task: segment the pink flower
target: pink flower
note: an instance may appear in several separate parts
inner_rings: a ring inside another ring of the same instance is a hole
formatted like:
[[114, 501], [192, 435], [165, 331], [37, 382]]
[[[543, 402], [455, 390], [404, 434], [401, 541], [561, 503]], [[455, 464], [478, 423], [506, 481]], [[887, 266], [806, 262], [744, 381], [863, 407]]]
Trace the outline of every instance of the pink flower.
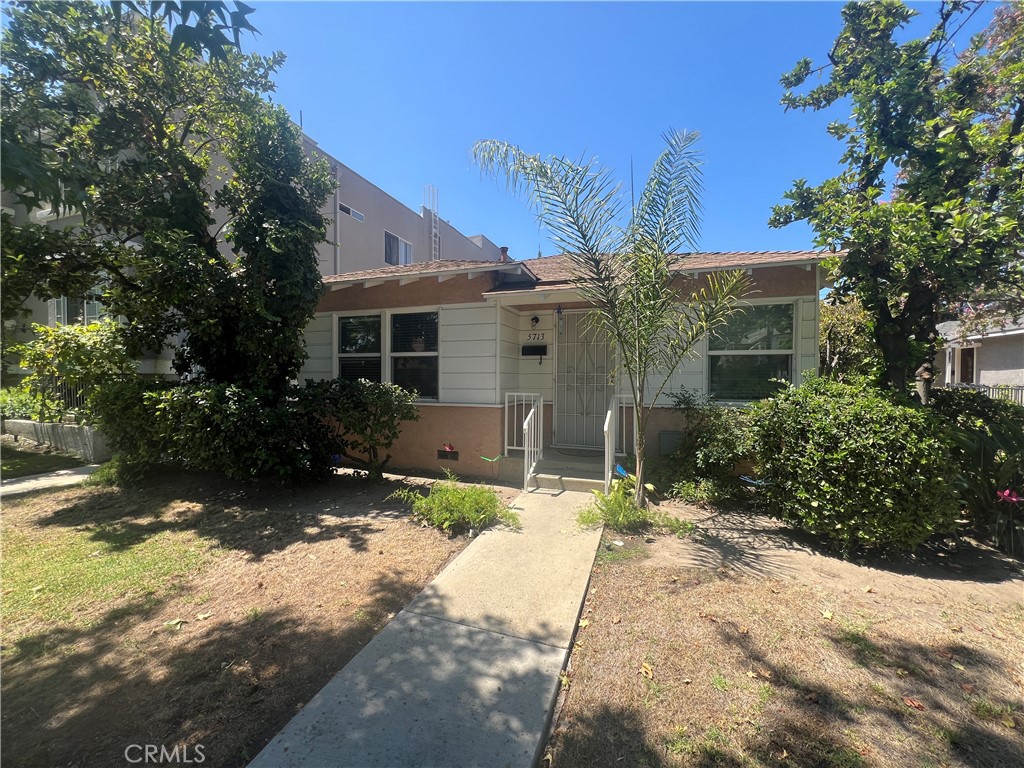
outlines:
[[1005, 490], [997, 492], [997, 501], [1011, 503], [1021, 503], [1024, 499], [1011, 489], [1005, 489]]

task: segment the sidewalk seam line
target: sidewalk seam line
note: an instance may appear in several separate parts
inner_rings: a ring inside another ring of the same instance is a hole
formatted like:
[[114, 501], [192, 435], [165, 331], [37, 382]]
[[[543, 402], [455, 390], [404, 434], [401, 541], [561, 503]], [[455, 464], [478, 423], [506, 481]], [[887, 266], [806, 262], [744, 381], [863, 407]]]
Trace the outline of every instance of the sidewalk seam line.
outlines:
[[399, 613], [403, 612], [427, 618], [438, 620], [476, 630], [490, 633], [506, 637], [536, 644], [560, 650], [568, 650], [569, 646], [554, 645], [547, 642], [525, 638], [491, 629], [477, 627], [473, 625], [412, 610], [408, 608], [405, 608]]

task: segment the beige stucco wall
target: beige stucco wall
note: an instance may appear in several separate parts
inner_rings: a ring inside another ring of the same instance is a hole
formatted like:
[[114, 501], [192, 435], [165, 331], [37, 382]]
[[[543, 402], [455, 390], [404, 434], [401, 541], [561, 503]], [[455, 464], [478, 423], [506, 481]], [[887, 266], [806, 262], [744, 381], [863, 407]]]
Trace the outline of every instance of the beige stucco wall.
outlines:
[[1024, 386], [1024, 334], [999, 337], [988, 337], [983, 339], [976, 352], [977, 383], [985, 385], [999, 385]]

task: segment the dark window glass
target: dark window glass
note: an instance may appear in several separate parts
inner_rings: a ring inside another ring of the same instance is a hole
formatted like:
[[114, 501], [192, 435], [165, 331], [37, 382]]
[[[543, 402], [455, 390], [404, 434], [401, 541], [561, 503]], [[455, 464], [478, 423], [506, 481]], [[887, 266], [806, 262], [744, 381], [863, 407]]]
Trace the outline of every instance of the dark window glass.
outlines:
[[359, 379], [366, 379], [377, 382], [381, 381], [381, 359], [378, 355], [373, 357], [339, 357], [339, 373], [338, 378], [350, 381], [355, 381]]
[[438, 375], [439, 369], [437, 356], [427, 356], [407, 357], [397, 356], [392, 358], [392, 382], [407, 390], [417, 392], [420, 398], [429, 399], [438, 399]]
[[385, 250], [384, 259], [387, 264], [396, 265], [400, 264], [399, 249], [399, 238], [391, 233], [385, 232], [384, 236], [385, 242]]
[[391, 353], [426, 352], [438, 352], [438, 312], [432, 312], [422, 313], [400, 314], [392, 316], [391, 341]]
[[759, 400], [773, 395], [782, 386], [772, 379], [791, 380], [791, 357], [787, 355], [713, 355], [708, 358], [710, 372], [709, 393], [718, 400], [729, 401]]
[[379, 315], [344, 317], [339, 318], [339, 352], [352, 354], [365, 353], [381, 353], [381, 319]]
[[720, 330], [718, 335], [709, 340], [709, 349], [713, 351], [738, 350], [791, 350], [793, 346], [794, 308], [792, 304], [779, 304], [777, 305], [759, 305], [746, 307], [732, 316], [724, 329]]

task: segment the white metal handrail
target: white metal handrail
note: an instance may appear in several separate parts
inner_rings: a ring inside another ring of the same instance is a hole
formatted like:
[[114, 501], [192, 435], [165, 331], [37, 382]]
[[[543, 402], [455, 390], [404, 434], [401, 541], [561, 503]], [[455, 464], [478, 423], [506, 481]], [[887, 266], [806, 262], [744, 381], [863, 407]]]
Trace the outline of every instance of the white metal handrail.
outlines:
[[[504, 411], [505, 421], [505, 452], [524, 449], [522, 428], [528, 413], [537, 407], [544, 400], [539, 393], [530, 393], [508, 392], [505, 396], [505, 407]], [[543, 414], [541, 409], [539, 418], [541, 430], [543, 433]]]
[[961, 388], [974, 390], [982, 393], [993, 399], [1004, 400], [1020, 405], [1024, 405], [1024, 386], [1004, 385], [990, 385], [961, 383], [953, 385], [954, 388]]
[[[625, 395], [614, 395], [612, 402], [613, 407], [617, 405], [615, 419], [617, 424], [616, 437], [614, 444], [615, 456], [625, 456], [629, 454], [626, 443], [627, 435], [631, 430], [636, 431], [628, 411], [633, 405], [632, 397]], [[635, 434], [633, 450], [635, 454]]]
[[538, 400], [524, 420], [522, 429], [524, 456], [524, 482], [523, 487], [524, 493], [528, 491], [529, 485], [538, 461], [542, 455], [543, 431], [543, 398], [538, 396]]
[[613, 395], [609, 402], [603, 429], [604, 435], [604, 492], [608, 493], [612, 477], [612, 473], [615, 462], [615, 448], [617, 441], [618, 424], [617, 411], [618, 397]]

